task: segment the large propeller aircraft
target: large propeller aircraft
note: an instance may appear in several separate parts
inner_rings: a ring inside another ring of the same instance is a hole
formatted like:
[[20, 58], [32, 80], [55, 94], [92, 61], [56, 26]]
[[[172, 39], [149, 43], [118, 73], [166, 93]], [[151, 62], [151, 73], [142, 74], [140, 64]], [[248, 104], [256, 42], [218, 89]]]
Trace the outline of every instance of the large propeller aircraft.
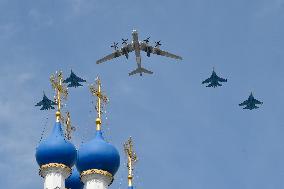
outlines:
[[180, 60], [182, 60], [182, 57], [176, 55], [160, 49], [161, 43], [160, 41], [156, 42], [154, 47], [150, 45], [149, 44], [150, 40], [149, 42], [150, 37], [142, 41], [138, 41], [138, 32], [135, 30], [133, 30], [132, 35], [132, 41], [131, 43], [127, 43], [128, 39], [122, 39], [122, 43], [123, 47], [119, 49], [118, 49], [117, 45], [119, 44], [115, 43], [110, 47], [114, 47], [114, 52], [97, 61], [96, 63], [99, 64], [105, 62], [123, 55], [128, 59], [129, 57], [129, 53], [135, 51], [136, 61], [138, 68], [133, 71], [129, 73], [129, 76], [136, 74], [140, 74], [142, 77], [142, 73], [153, 74], [153, 72], [146, 69], [142, 67], [141, 62], [141, 56], [140, 52], [142, 51], [146, 52], [148, 57], [152, 54], [163, 56]]

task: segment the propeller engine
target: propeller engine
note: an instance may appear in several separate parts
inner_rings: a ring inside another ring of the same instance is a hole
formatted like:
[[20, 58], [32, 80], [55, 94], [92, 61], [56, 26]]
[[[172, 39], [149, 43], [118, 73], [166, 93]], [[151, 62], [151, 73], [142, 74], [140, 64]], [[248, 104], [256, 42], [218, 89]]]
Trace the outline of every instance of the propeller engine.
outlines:
[[155, 42], [155, 47], [158, 48], [163, 44], [159, 43], [162, 41], [157, 41], [159, 42]]
[[122, 42], [123, 40], [122, 44], [127, 45], [127, 43], [128, 39], [123, 39], [122, 37]]
[[150, 57], [150, 55], [152, 52], [152, 47], [148, 46], [149, 41], [150, 37], [146, 38], [145, 40], [143, 40], [146, 44], [146, 52], [148, 57]]
[[150, 37], [149, 37], [144, 40], [143, 40], [147, 45], [149, 42]]
[[114, 42], [113, 41], [113, 45], [111, 45], [111, 48], [114, 48], [116, 51], [118, 48], [118, 43]]
[[122, 53], [122, 55], [123, 53], [128, 60], [129, 54], [128, 56], [129, 51], [127, 45], [127, 43], [128, 39], [123, 39], [122, 37], [122, 41], [124, 41], [121, 43], [125, 46], [121, 48]]

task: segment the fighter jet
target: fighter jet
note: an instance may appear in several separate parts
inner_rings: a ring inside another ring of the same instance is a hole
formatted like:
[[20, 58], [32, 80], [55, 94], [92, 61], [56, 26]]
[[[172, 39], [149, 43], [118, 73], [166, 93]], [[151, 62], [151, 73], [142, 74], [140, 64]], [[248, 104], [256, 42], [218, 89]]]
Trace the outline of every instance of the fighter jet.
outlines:
[[71, 73], [69, 77], [62, 82], [65, 83], [69, 83], [68, 86], [69, 87], [75, 87], [75, 88], [80, 86], [84, 86], [83, 85], [79, 83], [81, 82], [85, 82], [87, 81], [75, 75], [75, 74], [71, 69]]
[[210, 77], [210, 78], [207, 79], [202, 82], [202, 84], [209, 83], [211, 83], [205, 87], [215, 87], [213, 88], [220, 86], [221, 86], [223, 85], [218, 82], [227, 82], [227, 79], [224, 79], [218, 76], [217, 75], [213, 67], [213, 71]]
[[248, 109], [250, 110], [259, 108], [259, 107], [255, 105], [257, 104], [263, 104], [263, 102], [258, 101], [260, 100], [255, 99], [252, 93], [251, 93], [248, 99], [249, 100], [246, 100], [240, 104], [238, 105], [241, 106], [246, 106], [242, 109]]
[[51, 100], [46, 97], [46, 96], [44, 92], [43, 99], [34, 106], [42, 106], [40, 110], [43, 110], [56, 109], [52, 106], [58, 105], [53, 101]]
[[139, 41], [138, 36], [138, 32], [135, 30], [133, 30], [132, 35], [132, 41], [129, 43], [127, 43], [128, 39], [122, 39], [122, 43], [123, 47], [119, 49], [117, 45], [119, 44], [114, 42], [114, 44], [110, 47], [114, 48], [114, 52], [97, 61], [96, 63], [99, 64], [110, 60], [119, 57], [123, 55], [128, 59], [129, 55], [129, 53], [135, 51], [136, 61], [138, 68], [133, 71], [129, 73], [129, 76], [136, 74], [140, 74], [142, 77], [142, 73], [153, 74], [153, 72], [146, 69], [142, 67], [141, 62], [141, 56], [140, 52], [142, 51], [146, 52], [149, 58], [151, 54], [154, 54], [168, 57], [176, 59], [182, 60], [182, 57], [178, 56], [162, 50], [159, 48], [161, 45], [160, 41], [156, 42], [154, 46], [149, 45], [149, 37], [143, 41]]

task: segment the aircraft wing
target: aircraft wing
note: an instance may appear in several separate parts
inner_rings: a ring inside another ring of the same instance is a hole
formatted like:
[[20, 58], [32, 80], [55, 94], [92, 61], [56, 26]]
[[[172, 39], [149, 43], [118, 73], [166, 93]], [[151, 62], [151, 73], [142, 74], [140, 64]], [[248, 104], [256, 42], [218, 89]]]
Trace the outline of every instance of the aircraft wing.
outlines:
[[77, 76], [76, 77], [76, 81], [79, 82], [85, 82], [87, 81]]
[[144, 42], [140, 42], [140, 49], [143, 51], [147, 52], [147, 47], [149, 51], [151, 54], [153, 52], [153, 48], [155, 48], [151, 46]]
[[127, 52], [132, 52], [134, 49], [132, 44], [128, 44], [127, 46], [123, 47], [119, 50], [117, 50], [114, 52], [106, 56], [101, 59], [97, 60], [97, 62], [95, 63], [99, 64], [110, 60], [118, 57], [125, 54], [125, 50], [127, 50]]
[[118, 57], [122, 55], [122, 53], [118, 50], [106, 56], [101, 59], [97, 60], [97, 62], [95, 63], [99, 64], [110, 60]]
[[201, 83], [203, 84], [211, 82], [211, 78], [209, 78], [205, 80]]
[[126, 51], [128, 53], [134, 51], [134, 49], [132, 43], [131, 43], [129, 44], [128, 44], [120, 49], [120, 51], [122, 55], [126, 54]]
[[75, 88], [80, 86], [84, 86], [78, 82], [70, 82], [72, 83], [68, 84], [68, 87], [75, 87]]
[[227, 82], [227, 79], [226, 79], [219, 77], [218, 76], [218, 81], [221, 82]]
[[153, 47], [149, 45], [144, 42], [140, 42], [140, 49], [146, 52], [147, 52], [147, 47], [150, 51], [150, 53], [163, 56], [176, 59], [182, 60], [182, 57], [176, 55], [168, 52], [155, 47]]
[[49, 109], [44, 106], [39, 109], [41, 110], [46, 110]]
[[57, 105], [57, 103], [51, 100], [49, 100], [50, 105], [53, 105], [51, 106], [56, 105]]
[[258, 101], [260, 100], [254, 99], [254, 103], [257, 104], [263, 104], [263, 102]]
[[158, 48], [153, 48], [153, 52], [151, 53], [163, 56], [172, 58], [182, 60], [182, 57], [178, 56], [162, 50]]
[[245, 100], [245, 101], [239, 104], [239, 106], [243, 106], [248, 104], [248, 100]]
[[43, 101], [41, 101], [39, 102], [34, 106], [42, 106], [43, 105]]
[[55, 109], [53, 106], [44, 106], [39, 110], [44, 110]]
[[67, 83], [71, 82], [71, 77], [66, 78], [63, 82], [63, 83]]
[[211, 83], [205, 87], [214, 87], [216, 87], [212, 85], [214, 84]]

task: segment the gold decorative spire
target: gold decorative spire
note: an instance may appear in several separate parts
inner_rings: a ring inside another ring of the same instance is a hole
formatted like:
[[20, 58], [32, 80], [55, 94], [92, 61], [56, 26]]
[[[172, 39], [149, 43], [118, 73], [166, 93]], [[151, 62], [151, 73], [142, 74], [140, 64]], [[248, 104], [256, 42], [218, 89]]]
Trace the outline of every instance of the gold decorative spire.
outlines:
[[99, 78], [100, 77], [97, 77], [95, 83], [95, 84], [90, 85], [90, 90], [93, 96], [97, 97], [96, 109], [97, 113], [96, 124], [96, 130], [99, 131], [101, 130], [101, 126], [102, 122], [101, 119], [102, 111], [105, 105], [107, 104], [109, 100], [106, 95], [103, 94], [101, 90], [101, 82]]
[[66, 100], [68, 95], [68, 91], [67, 87], [63, 84], [63, 74], [60, 70], [60, 72], [56, 72], [55, 75], [53, 73], [50, 77], [50, 80], [52, 87], [55, 91], [56, 95], [55, 96], [55, 100], [57, 104], [56, 118], [56, 122], [60, 122], [61, 118], [61, 103], [62, 97]]
[[131, 136], [124, 144], [124, 150], [127, 156], [128, 162], [127, 161], [128, 175], [128, 186], [132, 187], [133, 171], [134, 167], [134, 163], [137, 162], [138, 159], [136, 154], [133, 150], [133, 142]]
[[71, 117], [69, 112], [67, 110], [65, 123], [66, 127], [66, 131], [65, 135], [68, 140], [72, 139], [71, 138], [71, 135], [72, 131], [75, 131], [75, 126], [74, 128], [71, 124]]

